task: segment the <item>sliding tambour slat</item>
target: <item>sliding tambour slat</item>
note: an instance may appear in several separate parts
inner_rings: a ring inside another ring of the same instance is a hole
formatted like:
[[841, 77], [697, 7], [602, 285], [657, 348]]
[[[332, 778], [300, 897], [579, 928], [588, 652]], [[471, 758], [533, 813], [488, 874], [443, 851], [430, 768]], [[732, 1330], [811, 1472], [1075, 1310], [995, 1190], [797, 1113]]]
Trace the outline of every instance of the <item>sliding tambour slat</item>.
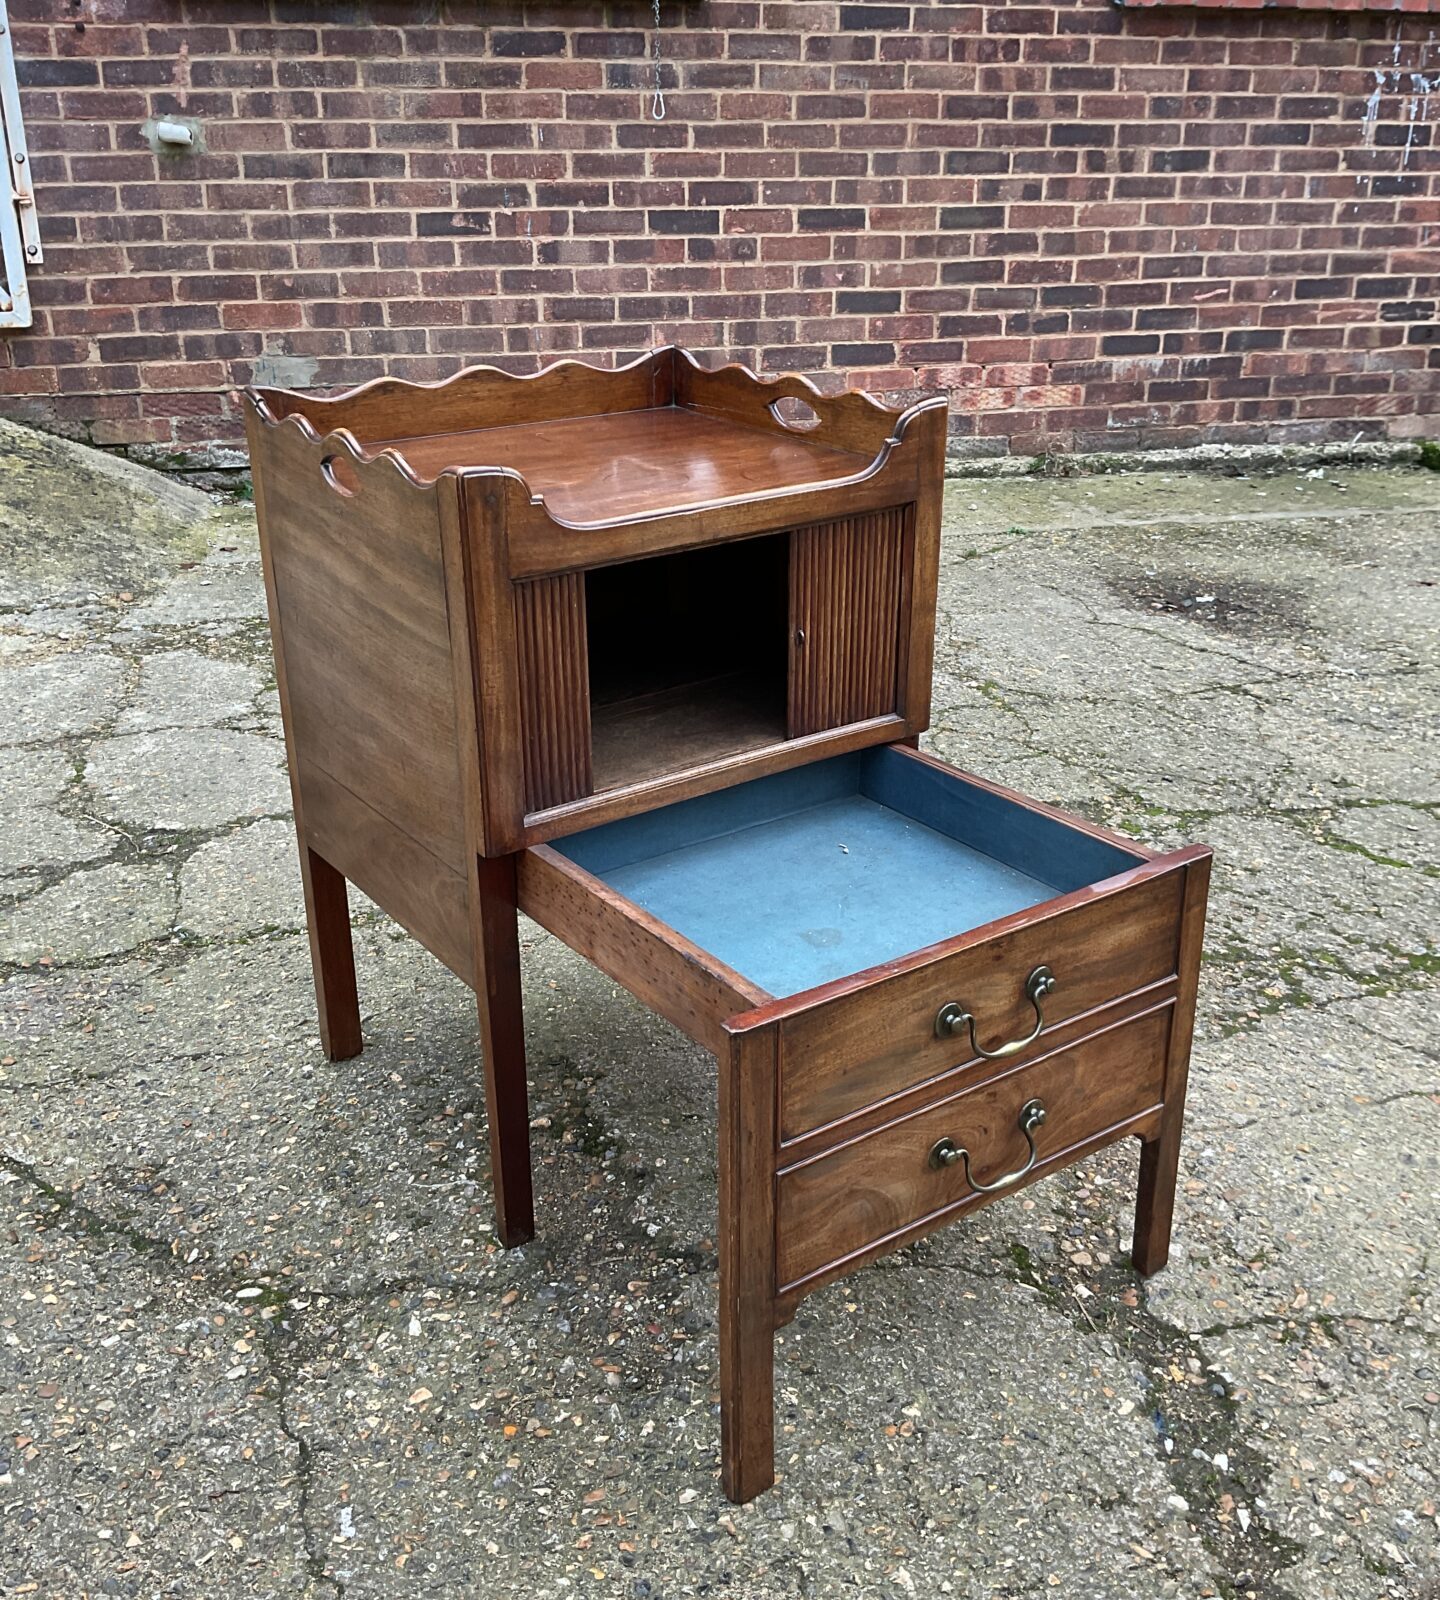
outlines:
[[586, 796], [593, 792], [583, 574], [569, 573], [515, 584], [516, 631], [519, 654], [526, 810], [533, 812]]
[[798, 529], [791, 533], [791, 672], [788, 700], [789, 736], [795, 737], [889, 713], [896, 709], [899, 617], [904, 547], [910, 507], [895, 507]]

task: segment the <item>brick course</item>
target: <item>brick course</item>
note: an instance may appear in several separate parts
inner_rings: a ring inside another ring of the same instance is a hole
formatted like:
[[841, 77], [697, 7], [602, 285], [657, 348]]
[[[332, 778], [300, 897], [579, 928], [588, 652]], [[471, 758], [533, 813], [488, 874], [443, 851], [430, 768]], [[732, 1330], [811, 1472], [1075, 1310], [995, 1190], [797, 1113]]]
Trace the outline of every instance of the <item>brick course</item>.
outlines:
[[[1426, 16], [1365, 10], [1117, 9], [1105, 0], [888, 4], [666, 0], [659, 43], [665, 118], [652, 117], [651, 8], [641, 0], [466, 3], [447, 0], [9, 0], [47, 260], [31, 276], [36, 326], [0, 341], [0, 412], [98, 442], [197, 445], [239, 436], [234, 388], [251, 380], [346, 386], [385, 373], [431, 381], [478, 360], [523, 371], [567, 353], [612, 362], [669, 339], [769, 370], [792, 368], [899, 396], [940, 387], [950, 394], [956, 448], [969, 454], [1440, 434], [1440, 153], [1440, 49]], [[140, 124], [163, 115], [196, 121], [195, 151], [152, 155]]]

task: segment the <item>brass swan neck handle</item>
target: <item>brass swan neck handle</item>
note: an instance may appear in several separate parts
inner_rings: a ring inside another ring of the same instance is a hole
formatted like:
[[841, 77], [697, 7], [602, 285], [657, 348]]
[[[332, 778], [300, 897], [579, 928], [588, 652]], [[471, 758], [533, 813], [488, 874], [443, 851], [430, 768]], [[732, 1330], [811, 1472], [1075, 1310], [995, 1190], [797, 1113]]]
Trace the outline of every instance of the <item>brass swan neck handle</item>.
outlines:
[[1021, 1167], [988, 1183], [978, 1180], [973, 1174], [968, 1149], [956, 1146], [948, 1136], [938, 1141], [930, 1152], [929, 1164], [938, 1170], [948, 1169], [958, 1163], [963, 1165], [966, 1181], [973, 1190], [987, 1194], [999, 1192], [1014, 1186], [1030, 1173], [1039, 1157], [1034, 1137], [1035, 1130], [1045, 1123], [1047, 1112], [1041, 1099], [1031, 1099], [1021, 1108], [1018, 1125], [1028, 1144], [1028, 1157]]
[[1045, 1025], [1041, 1001], [1056, 988], [1058, 981], [1049, 967], [1042, 965], [1032, 971], [1026, 981], [1024, 994], [1035, 1010], [1035, 1023], [1029, 1033], [990, 1050], [979, 1043], [976, 1030], [976, 1018], [961, 1001], [951, 1001], [941, 1007], [936, 1017], [934, 1030], [937, 1037], [943, 1038], [956, 1036], [968, 1029], [970, 1044], [974, 1054], [988, 1060], [1000, 1060], [1013, 1056], [1023, 1050], [1037, 1038]]

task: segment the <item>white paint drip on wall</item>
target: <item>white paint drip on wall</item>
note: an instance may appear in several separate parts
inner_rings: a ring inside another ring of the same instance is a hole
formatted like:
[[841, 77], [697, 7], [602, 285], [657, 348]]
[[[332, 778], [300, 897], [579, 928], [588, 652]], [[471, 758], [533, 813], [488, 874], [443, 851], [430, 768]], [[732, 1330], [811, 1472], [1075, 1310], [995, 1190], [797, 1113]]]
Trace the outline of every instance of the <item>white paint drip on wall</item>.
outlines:
[[1417, 126], [1429, 122], [1429, 108], [1430, 96], [1440, 84], [1440, 75], [1427, 77], [1418, 72], [1412, 72], [1408, 75], [1412, 94], [1408, 102], [1408, 125], [1406, 141], [1402, 151], [1401, 170], [1406, 170], [1415, 144]]
[[1378, 118], [1381, 97], [1386, 84], [1387, 74], [1377, 68], [1374, 72], [1375, 86], [1367, 99], [1362, 117], [1362, 142], [1367, 148], [1372, 144], [1375, 126]]
[[[1373, 68], [1374, 85], [1365, 102], [1361, 117], [1361, 148], [1373, 148], [1383, 99], [1386, 95], [1397, 96], [1409, 91], [1400, 108], [1400, 119], [1406, 123], [1407, 131], [1400, 158], [1399, 172], [1408, 170], [1412, 152], [1416, 146], [1418, 128], [1430, 122], [1430, 99], [1440, 88], [1440, 72], [1429, 75], [1415, 68], [1406, 69], [1401, 66], [1401, 22], [1398, 16], [1394, 19], [1394, 37], [1389, 68]], [[1432, 28], [1419, 52], [1429, 58], [1434, 55], [1436, 36]], [[1363, 171], [1356, 174], [1356, 185], [1367, 192], [1375, 174]]]

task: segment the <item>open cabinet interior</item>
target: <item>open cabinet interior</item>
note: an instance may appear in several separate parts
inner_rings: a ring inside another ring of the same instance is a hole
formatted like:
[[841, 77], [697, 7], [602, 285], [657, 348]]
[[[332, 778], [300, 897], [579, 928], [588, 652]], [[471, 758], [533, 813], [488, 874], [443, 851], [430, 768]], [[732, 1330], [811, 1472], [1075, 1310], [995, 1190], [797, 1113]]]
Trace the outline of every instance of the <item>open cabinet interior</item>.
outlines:
[[528, 581], [515, 585], [527, 811], [533, 813], [825, 731], [897, 713], [908, 509], [900, 508]]
[[786, 737], [789, 535], [778, 534], [595, 569], [584, 575], [593, 788], [598, 792], [702, 764], [709, 760], [778, 742]]

